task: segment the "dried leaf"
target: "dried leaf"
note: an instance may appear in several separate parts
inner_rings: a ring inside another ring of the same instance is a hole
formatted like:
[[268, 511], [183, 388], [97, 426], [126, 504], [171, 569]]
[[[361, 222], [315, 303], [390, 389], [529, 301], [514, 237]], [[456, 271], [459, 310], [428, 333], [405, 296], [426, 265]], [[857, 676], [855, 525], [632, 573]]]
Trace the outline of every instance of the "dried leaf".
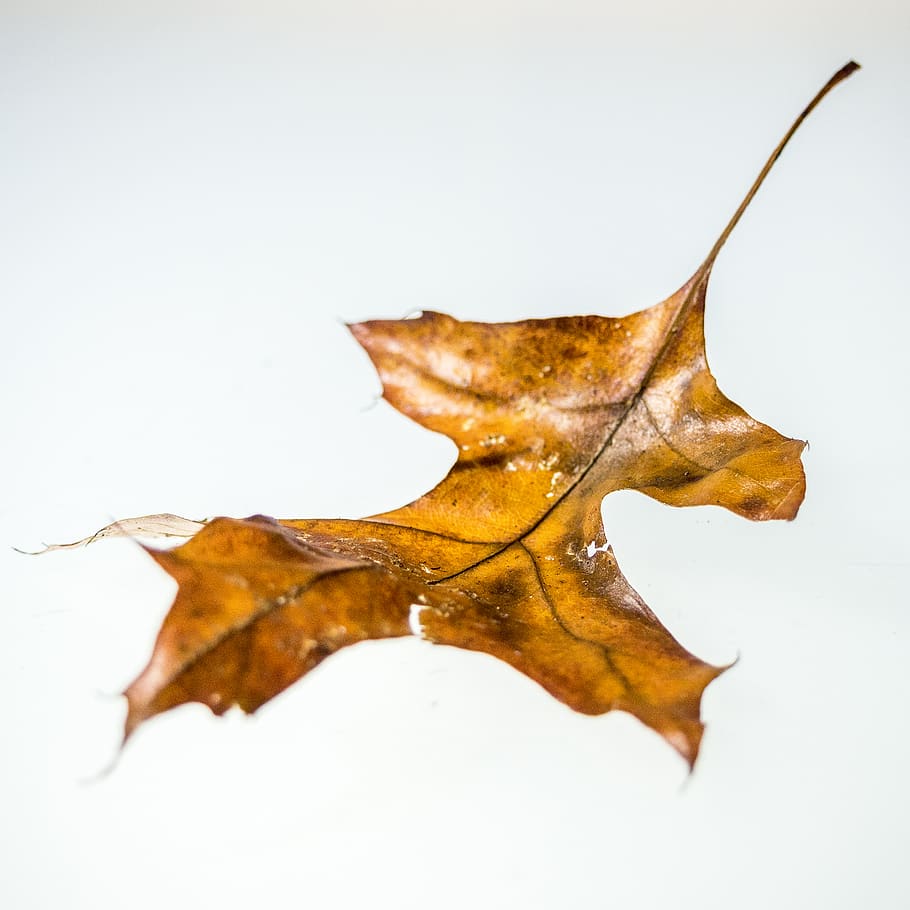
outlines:
[[701, 739], [700, 701], [704, 688], [726, 668], [706, 664], [679, 645], [623, 577], [604, 534], [599, 510], [605, 494], [631, 488], [673, 506], [716, 504], [752, 520], [793, 519], [806, 489], [800, 457], [804, 445], [756, 421], [720, 392], [705, 359], [703, 317], [707, 284], [716, 256], [791, 135], [830, 89], [859, 67], [851, 62], [834, 75], [784, 137], [702, 266], [674, 295], [647, 310], [620, 318], [586, 316], [494, 324], [464, 322], [433, 312], [412, 320], [364, 322], [350, 327], [381, 375], [385, 399], [410, 418], [455, 440], [459, 460], [437, 487], [407, 506], [363, 520], [214, 519], [181, 547], [149, 553], [179, 583], [178, 595], [159, 635], [150, 663], [128, 690], [127, 737], [143, 721], [177, 705], [196, 700], [220, 714], [233, 704], [252, 712], [341, 647], [364, 640], [417, 634], [430, 641], [489, 653], [513, 665], [577, 711], [595, 715], [617, 708], [632, 713], [664, 737], [692, 764]]

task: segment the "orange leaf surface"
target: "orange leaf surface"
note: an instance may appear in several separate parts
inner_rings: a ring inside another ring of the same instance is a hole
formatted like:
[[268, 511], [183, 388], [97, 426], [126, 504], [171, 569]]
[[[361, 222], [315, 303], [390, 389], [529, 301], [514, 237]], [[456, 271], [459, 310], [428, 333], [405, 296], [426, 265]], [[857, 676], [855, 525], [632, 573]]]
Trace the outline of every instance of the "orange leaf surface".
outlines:
[[129, 707], [126, 734], [154, 715], [189, 701], [201, 702], [220, 714], [234, 704], [251, 713], [340, 648], [360, 641], [417, 634], [429, 641], [485, 652], [508, 662], [572, 708], [592, 715], [618, 709], [630, 712], [666, 738], [691, 765], [697, 755], [703, 729], [700, 712], [701, 693], [724, 669], [701, 661], [676, 642], [620, 572], [601, 523], [601, 501], [614, 490], [636, 490], [672, 506], [716, 504], [752, 520], [793, 519], [804, 496], [803, 442], [783, 437], [722, 395], [706, 363], [703, 320], [707, 284], [716, 256], [793, 132], [827, 92], [857, 68], [852, 62], [835, 74], [786, 134], [702, 266], [674, 295], [646, 310], [620, 318], [584, 316], [495, 324], [464, 322], [431, 311], [411, 320], [364, 322], [350, 328], [379, 371], [386, 400], [417, 423], [450, 437], [458, 447], [458, 460], [438, 486], [407, 506], [363, 520], [216, 519], [204, 524], [189, 523], [190, 541], [174, 549], [148, 552], [180, 585], [147, 667], [126, 691]]

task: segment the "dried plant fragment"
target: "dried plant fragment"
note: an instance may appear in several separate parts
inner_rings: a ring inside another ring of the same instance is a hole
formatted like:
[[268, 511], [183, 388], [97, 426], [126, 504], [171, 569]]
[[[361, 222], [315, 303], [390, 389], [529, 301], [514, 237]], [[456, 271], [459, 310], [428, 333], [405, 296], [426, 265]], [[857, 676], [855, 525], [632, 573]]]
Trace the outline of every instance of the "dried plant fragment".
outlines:
[[758, 422], [720, 392], [706, 362], [702, 319], [709, 277], [719, 251], [793, 133], [826, 93], [859, 67], [851, 62], [834, 75], [788, 131], [700, 268], [674, 295], [646, 310], [620, 318], [585, 316], [495, 324], [464, 322], [433, 312], [412, 320], [363, 322], [350, 328], [379, 371], [386, 400], [417, 423], [449, 436], [459, 448], [458, 461], [437, 487], [403, 508], [361, 520], [216, 519], [204, 525], [169, 526], [194, 537], [174, 550], [149, 552], [180, 584], [177, 598], [164, 623], [148, 667], [128, 689], [127, 736], [144, 720], [185, 702], [198, 701], [220, 714], [233, 704], [252, 712], [340, 648], [358, 641], [417, 634], [428, 640], [489, 653], [513, 665], [574, 709], [596, 715], [616, 708], [632, 713], [663, 736], [692, 764], [703, 734], [699, 703], [705, 687], [725, 669], [704, 663], [679, 645], [623, 577], [605, 537], [600, 515], [601, 499], [615, 490], [632, 489], [673, 506], [716, 504], [752, 520], [793, 519], [806, 489], [800, 457], [804, 445]]
[[18, 550], [26, 555], [39, 555], [46, 552], [61, 550], [81, 548], [102, 539], [117, 537], [155, 539], [169, 538], [178, 539], [191, 537], [205, 525], [206, 521], [190, 520], [167, 512], [158, 514], [119, 520], [108, 525], [85, 538], [64, 544], [54, 544], [46, 545], [39, 551], [29, 552]]

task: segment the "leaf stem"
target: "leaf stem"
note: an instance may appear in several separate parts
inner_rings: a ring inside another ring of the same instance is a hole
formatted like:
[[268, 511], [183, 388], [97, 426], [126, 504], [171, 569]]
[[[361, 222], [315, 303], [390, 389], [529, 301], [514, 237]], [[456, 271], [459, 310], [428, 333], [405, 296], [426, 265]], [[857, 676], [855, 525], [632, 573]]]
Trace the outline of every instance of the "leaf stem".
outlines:
[[790, 127], [772, 153], [734, 214], [715, 243], [699, 270], [703, 278], [709, 273], [718, 254], [786, 146], [801, 124], [830, 91], [838, 84], [861, 67], [854, 61], [850, 61], [838, 70], [819, 91]]

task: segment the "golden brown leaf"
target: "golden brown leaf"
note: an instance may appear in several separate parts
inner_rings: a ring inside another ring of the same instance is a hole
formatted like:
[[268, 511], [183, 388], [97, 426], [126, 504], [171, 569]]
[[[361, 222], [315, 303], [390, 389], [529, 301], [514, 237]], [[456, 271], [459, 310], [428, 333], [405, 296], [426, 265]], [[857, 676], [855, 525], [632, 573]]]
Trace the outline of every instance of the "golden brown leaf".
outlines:
[[174, 551], [149, 551], [180, 588], [146, 669], [128, 689], [127, 736], [145, 719], [190, 700], [222, 712], [233, 704], [252, 712], [336, 650], [359, 641], [416, 633], [430, 641], [486, 652], [508, 662], [576, 710], [596, 715], [616, 708], [632, 713], [663, 736], [692, 764], [701, 738], [700, 700], [705, 686], [724, 670], [695, 658], [679, 645], [623, 577], [604, 535], [600, 515], [601, 499], [615, 490], [633, 489], [673, 506], [716, 504], [752, 520], [793, 519], [803, 498], [805, 485], [800, 455], [805, 443], [780, 436], [721, 394], [706, 363], [703, 327], [706, 288], [715, 257], [770, 168], [802, 120], [831, 88], [858, 67], [849, 63], [831, 79], [784, 137], [704, 263], [677, 293], [647, 310], [620, 318], [586, 316], [494, 324], [464, 322], [433, 312], [412, 320], [365, 322], [350, 327], [380, 373], [385, 399], [415, 421], [455, 440], [459, 459], [438, 486], [407, 506], [363, 520], [214, 519]]

